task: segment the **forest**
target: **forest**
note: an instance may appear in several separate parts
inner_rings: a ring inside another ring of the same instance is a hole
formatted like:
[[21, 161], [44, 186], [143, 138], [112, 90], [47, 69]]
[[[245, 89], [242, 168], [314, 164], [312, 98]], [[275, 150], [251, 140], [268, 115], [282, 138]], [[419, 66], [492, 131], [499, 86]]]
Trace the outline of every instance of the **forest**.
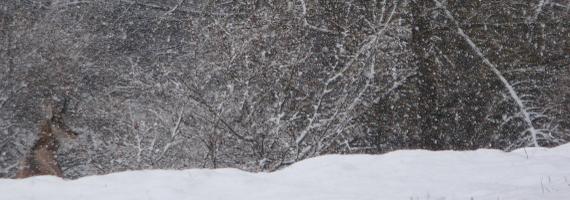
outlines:
[[36, 140], [47, 102], [54, 102], [66, 124], [78, 134], [78, 139], [64, 142], [57, 152], [57, 159], [66, 177], [73, 178], [130, 170], [152, 169], [235, 168], [254, 172], [279, 170], [301, 160], [327, 154], [379, 154], [401, 149], [464, 150], [487, 148], [509, 151], [523, 147], [554, 147], [570, 141], [570, 0], [493, 0], [471, 1], [449, 0], [88, 0], [1, 0], [0, 5], [0, 178], [14, 177], [23, 158]]

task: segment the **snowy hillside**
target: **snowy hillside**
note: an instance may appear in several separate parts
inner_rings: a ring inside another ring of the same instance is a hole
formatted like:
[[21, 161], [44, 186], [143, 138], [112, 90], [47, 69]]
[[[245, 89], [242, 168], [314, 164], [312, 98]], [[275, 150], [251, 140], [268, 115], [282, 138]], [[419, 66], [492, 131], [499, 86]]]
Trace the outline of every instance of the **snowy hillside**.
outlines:
[[162, 170], [125, 172], [101, 176], [93, 176], [71, 181], [62, 180], [54, 177], [38, 177], [22, 180], [0, 179], [0, 200], [36, 199], [47, 200], [77, 199], [88, 200], [134, 200], [217, 199], [248, 200], [259, 199], [267, 200], [271, 199], [374, 200], [428, 200], [498, 200], [559, 200], [570, 199], [570, 143], [553, 149], [535, 148], [520, 149], [510, 153], [493, 150], [483, 150], [462, 152], [452, 151], [432, 152], [420, 150], [398, 151], [382, 155], [324, 156], [307, 160], [275, 173], [249, 173], [234, 169], [168, 171]]

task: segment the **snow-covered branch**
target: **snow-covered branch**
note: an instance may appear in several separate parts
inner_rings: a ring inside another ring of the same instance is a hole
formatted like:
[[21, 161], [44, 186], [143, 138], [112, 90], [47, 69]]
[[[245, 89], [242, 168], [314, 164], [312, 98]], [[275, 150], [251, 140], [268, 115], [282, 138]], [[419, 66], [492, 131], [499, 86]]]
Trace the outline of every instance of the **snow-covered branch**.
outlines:
[[448, 9], [438, 0], [434, 0], [437, 7], [443, 10], [447, 18], [451, 20], [457, 30], [457, 32], [465, 41], [470, 47], [473, 52], [482, 60], [484, 64], [488, 66], [491, 70], [499, 79], [503, 84], [514, 101], [519, 108], [525, 122], [528, 127], [527, 131], [531, 134], [532, 138], [532, 142], [534, 146], [539, 147], [538, 138], [539, 131], [535, 127], [533, 123], [529, 112], [527, 106], [523, 102], [518, 93], [517, 93], [512, 85], [503, 75], [498, 69], [496, 65], [491, 62], [482, 52], [482, 51], [471, 39], [463, 30], [460, 26], [459, 23]]

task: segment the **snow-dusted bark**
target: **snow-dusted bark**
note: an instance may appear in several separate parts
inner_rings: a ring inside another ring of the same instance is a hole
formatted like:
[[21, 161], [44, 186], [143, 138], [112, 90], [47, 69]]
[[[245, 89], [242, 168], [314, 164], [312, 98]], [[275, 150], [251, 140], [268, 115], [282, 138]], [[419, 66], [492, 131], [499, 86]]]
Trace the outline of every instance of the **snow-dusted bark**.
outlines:
[[543, 9], [544, 5], [545, 7], [545, 0], [539, 0], [536, 6], [536, 9], [530, 21], [532, 22], [536, 22], [537, 21], [539, 16], [542, 13]]

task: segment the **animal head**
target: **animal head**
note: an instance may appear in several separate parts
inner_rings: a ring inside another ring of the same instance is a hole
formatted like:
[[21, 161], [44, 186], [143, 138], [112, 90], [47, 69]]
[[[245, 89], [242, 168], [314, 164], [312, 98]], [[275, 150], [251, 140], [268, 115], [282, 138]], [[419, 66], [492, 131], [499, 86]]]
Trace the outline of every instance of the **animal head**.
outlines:
[[74, 139], [79, 135], [75, 132], [68, 126], [66, 124], [63, 117], [65, 113], [66, 109], [66, 105], [67, 101], [60, 102], [59, 104], [53, 99], [51, 99], [46, 101], [43, 105], [43, 109], [46, 115], [41, 125], [41, 130], [42, 134], [48, 134], [55, 137], [59, 138]]

